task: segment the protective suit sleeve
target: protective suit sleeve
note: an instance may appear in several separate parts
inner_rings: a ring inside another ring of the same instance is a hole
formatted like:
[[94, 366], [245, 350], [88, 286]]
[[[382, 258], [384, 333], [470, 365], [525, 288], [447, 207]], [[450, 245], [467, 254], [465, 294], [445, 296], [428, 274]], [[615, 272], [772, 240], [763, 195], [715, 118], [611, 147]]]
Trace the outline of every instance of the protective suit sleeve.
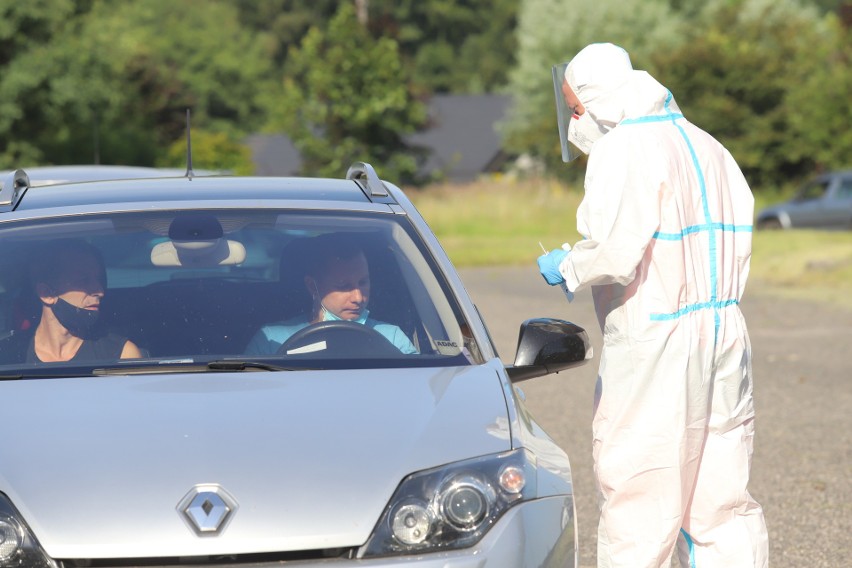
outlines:
[[659, 158], [648, 145], [629, 136], [624, 136], [616, 129], [597, 143], [589, 159], [585, 185], [585, 196], [577, 212], [577, 226], [584, 239], [576, 244], [560, 265], [560, 270], [570, 291], [574, 292], [590, 286], [613, 284], [627, 285], [635, 278], [636, 269], [659, 226], [663, 178], [659, 173], [662, 169]]

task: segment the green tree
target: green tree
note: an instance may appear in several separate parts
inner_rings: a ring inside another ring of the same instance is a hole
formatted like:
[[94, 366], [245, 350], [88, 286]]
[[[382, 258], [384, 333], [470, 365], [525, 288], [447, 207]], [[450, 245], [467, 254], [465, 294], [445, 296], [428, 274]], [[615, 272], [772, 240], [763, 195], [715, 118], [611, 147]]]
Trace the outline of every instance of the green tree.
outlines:
[[[833, 36], [823, 17], [814, 8], [793, 0], [714, 0], [706, 4], [697, 21], [686, 29], [687, 40], [677, 51], [658, 51], [652, 56], [654, 73], [672, 92], [687, 118], [712, 134], [729, 149], [754, 187], [771, 186], [802, 176], [813, 167], [812, 159], [797, 148], [801, 143], [791, 128], [791, 118], [798, 113], [810, 114], [811, 104], [796, 108], [788, 104], [791, 90], [799, 91], [805, 99], [824, 86], [808, 81], [814, 69], [823, 67], [826, 41]], [[847, 90], [842, 115], [849, 116]], [[808, 117], [810, 128], [825, 128]]]
[[823, 14], [813, 3], [796, 0], [674, 0], [652, 3], [633, 1], [614, 6], [604, 3], [576, 6], [569, 17], [560, 17], [561, 3], [556, 0], [528, 0], [522, 8], [519, 30], [521, 40], [518, 66], [512, 75], [511, 87], [516, 103], [506, 127], [509, 147], [544, 158], [551, 171], [562, 175], [577, 174], [579, 168], [560, 167], [549, 64], [570, 58], [579, 48], [593, 41], [611, 41], [628, 48], [635, 68], [646, 69], [670, 89], [687, 118], [719, 139], [732, 153], [755, 189], [787, 183], [812, 173], [814, 168], [847, 167], [850, 150], [850, 51], [849, 30], [843, 27], [835, 14]]
[[844, 27], [836, 17], [829, 15], [826, 19], [827, 28], [820, 37], [820, 41], [812, 45], [810, 49], [800, 51], [793, 67], [794, 76], [786, 93], [785, 104], [790, 129], [786, 144], [788, 160], [819, 170], [848, 168], [852, 163], [852, 105], [849, 98], [852, 93], [852, 30]]
[[47, 42], [27, 42], [2, 70], [0, 77], [0, 162], [12, 167], [30, 163], [91, 163], [97, 147], [101, 162], [152, 165], [165, 153], [170, 142], [183, 136], [185, 108], [192, 108], [194, 126], [235, 137], [256, 129], [264, 120], [264, 112], [257, 99], [272, 83], [272, 64], [264, 49], [266, 36], [250, 34], [240, 26], [236, 8], [228, 1], [168, 0], [117, 2], [103, 0], [92, 4], [91, 10], [60, 23]]
[[839, 13], [845, 6], [847, 10], [852, 9], [852, 3], [848, 0], [807, 0], [808, 3], [817, 7], [821, 12], [826, 13], [830, 12]]
[[51, 72], [53, 65], [44, 58], [47, 51], [44, 47], [62, 35], [65, 29], [89, 7], [87, 2], [76, 3], [72, 0], [35, 0], [31, 2], [20, 2], [16, 0], [0, 0], [0, 167], [17, 167], [22, 164], [37, 163], [42, 160], [43, 154], [33, 136], [50, 128], [53, 117], [48, 106], [48, 97], [44, 89], [45, 76]]
[[667, 0], [624, 0], [620, 2], [602, 2], [598, 0], [576, 0], [569, 5], [560, 0], [527, 0], [521, 5], [518, 27], [518, 64], [510, 74], [509, 90], [513, 96], [514, 104], [503, 127], [507, 148], [518, 153], [527, 153], [542, 160], [553, 175], [576, 177], [582, 170], [576, 167], [566, 168], [561, 162], [551, 70], [553, 64], [564, 62], [589, 43], [607, 41], [624, 46], [630, 53], [635, 68], [643, 68], [655, 50], [675, 50], [683, 38], [680, 16], [671, 9]]
[[370, 0], [370, 28], [375, 36], [389, 35], [398, 41], [403, 59], [412, 70], [414, 82], [424, 91], [467, 93], [496, 91], [506, 84], [509, 71], [514, 64], [517, 47], [515, 32], [519, 0]]
[[18, 0], [0, 0], [0, 66], [6, 65], [18, 55], [25, 51], [34, 43], [41, 43], [52, 40], [53, 35], [63, 28], [65, 23], [79, 12], [84, 11], [84, 6], [74, 6], [89, 4], [85, 2], [76, 3], [72, 0], [32, 0], [25, 2]]
[[[192, 152], [193, 170], [210, 169], [223, 171], [238, 175], [252, 175], [254, 171], [250, 148], [222, 132], [210, 132], [193, 128], [191, 136], [192, 140]], [[186, 168], [187, 164], [187, 140], [183, 138], [171, 144], [165, 157], [158, 161], [157, 166], [164, 167]]]
[[247, 29], [262, 32], [266, 37], [265, 47], [278, 69], [285, 63], [289, 47], [300, 43], [310, 28], [318, 23], [329, 20], [337, 10], [341, 0], [231, 0], [238, 10], [240, 20]]
[[[361, 0], [367, 8], [367, 25], [373, 38], [390, 37], [396, 40], [405, 66], [409, 68], [417, 88], [424, 92], [492, 92], [506, 84], [509, 69], [513, 66], [516, 47], [514, 31], [519, 0]], [[238, 8], [241, 20], [246, 27], [264, 32], [269, 36], [268, 49], [277, 66], [282, 66], [286, 61], [288, 47], [299, 44], [309, 29], [331, 19], [341, 4], [340, 0], [230, 0]], [[359, 0], [346, 0], [348, 4], [357, 5]]]
[[312, 28], [299, 46], [288, 54], [282, 94], [271, 101], [273, 118], [269, 129], [281, 128], [288, 134], [302, 155], [304, 170], [312, 175], [328, 175], [338, 177], [355, 161], [363, 160], [372, 162], [383, 175], [404, 181], [413, 181], [417, 170], [417, 160], [413, 151], [403, 145], [402, 136], [412, 131], [425, 120], [425, 110], [408, 92], [408, 78], [402, 65], [395, 40], [387, 38], [374, 39], [357, 21], [353, 7], [345, 2], [325, 30]]

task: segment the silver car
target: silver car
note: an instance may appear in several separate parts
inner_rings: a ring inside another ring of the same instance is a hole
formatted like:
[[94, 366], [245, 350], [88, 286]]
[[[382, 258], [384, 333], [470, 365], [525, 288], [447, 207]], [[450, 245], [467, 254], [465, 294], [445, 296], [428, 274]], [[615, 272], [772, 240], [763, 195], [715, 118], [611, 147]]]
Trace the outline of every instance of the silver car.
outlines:
[[[5, 436], [0, 444], [0, 568], [214, 565], [277, 566], [572, 567], [578, 562], [572, 477], [568, 458], [527, 412], [515, 384], [580, 365], [592, 357], [587, 335], [578, 325], [546, 317], [521, 321], [517, 355], [512, 363], [499, 359], [485, 325], [433, 233], [399, 187], [380, 179], [368, 164], [356, 163], [342, 179], [206, 177], [122, 179], [33, 186], [23, 169], [3, 175], [0, 196], [0, 395]], [[311, 319], [319, 289], [311, 274], [320, 241], [358, 245], [369, 267], [369, 316]], [[285, 338], [274, 334], [303, 319], [299, 329]]]
[[801, 228], [824, 229], [852, 229], [852, 170], [824, 174], [806, 183], [791, 200], [765, 208], [758, 213], [756, 223], [757, 229], [784, 229]]

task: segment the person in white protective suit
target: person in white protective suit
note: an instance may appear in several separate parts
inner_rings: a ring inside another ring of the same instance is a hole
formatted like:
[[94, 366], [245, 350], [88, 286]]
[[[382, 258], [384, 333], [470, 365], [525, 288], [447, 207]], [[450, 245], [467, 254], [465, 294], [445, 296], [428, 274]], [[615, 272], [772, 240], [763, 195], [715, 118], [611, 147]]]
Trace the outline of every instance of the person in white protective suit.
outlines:
[[593, 44], [580, 51], [566, 67], [561, 87], [564, 105], [573, 113], [566, 127], [568, 139], [588, 154], [585, 195], [576, 215], [582, 239], [572, 247], [565, 245], [538, 258], [539, 270], [550, 285], [563, 284], [571, 293], [590, 287], [603, 336], [593, 424], [593, 454], [601, 508], [598, 536], [598, 567], [668, 567], [675, 547], [682, 567], [706, 568], [767, 567], [768, 541], [763, 511], [747, 490], [753, 446], [754, 418], [750, 340], [739, 305], [749, 272], [754, 198], [735, 160], [719, 142], [684, 118], [669, 91], [646, 72], [633, 70], [627, 52], [611, 44]]

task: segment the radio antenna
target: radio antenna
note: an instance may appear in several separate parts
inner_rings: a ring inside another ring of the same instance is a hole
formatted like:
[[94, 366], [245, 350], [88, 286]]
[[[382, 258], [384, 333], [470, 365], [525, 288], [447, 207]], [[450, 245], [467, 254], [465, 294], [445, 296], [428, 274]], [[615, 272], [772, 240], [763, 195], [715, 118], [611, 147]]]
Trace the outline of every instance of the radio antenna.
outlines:
[[194, 175], [192, 165], [191, 138], [190, 131], [190, 110], [188, 107], [186, 110], [186, 129], [187, 151], [187, 170], [185, 176], [191, 181]]

